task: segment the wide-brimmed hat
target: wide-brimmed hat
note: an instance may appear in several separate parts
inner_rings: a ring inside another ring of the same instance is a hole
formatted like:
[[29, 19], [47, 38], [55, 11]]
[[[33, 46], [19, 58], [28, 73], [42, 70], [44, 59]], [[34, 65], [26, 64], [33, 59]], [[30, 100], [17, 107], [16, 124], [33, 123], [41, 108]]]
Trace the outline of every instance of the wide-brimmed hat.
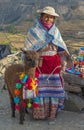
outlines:
[[42, 9], [37, 10], [37, 13], [43, 13], [51, 15], [57, 17], [59, 17], [59, 14], [56, 13], [54, 8], [50, 6], [47, 6]]

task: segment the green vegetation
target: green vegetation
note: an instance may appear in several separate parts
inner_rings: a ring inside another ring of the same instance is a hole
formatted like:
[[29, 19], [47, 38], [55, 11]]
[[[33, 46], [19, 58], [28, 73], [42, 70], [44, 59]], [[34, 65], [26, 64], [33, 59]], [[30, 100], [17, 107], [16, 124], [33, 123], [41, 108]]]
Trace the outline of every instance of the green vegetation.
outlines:
[[17, 29], [16, 29], [15, 25], [11, 24], [12, 25], [9, 25], [6, 29], [9, 33], [16, 34], [17, 33]]
[[10, 41], [6, 40], [1, 43], [3, 44], [7, 44], [5, 45], [12, 43]]
[[19, 50], [22, 46], [23, 48], [23, 44], [25, 40], [26, 36], [22, 34], [16, 34], [8, 33], [0, 32], [0, 44], [6, 44], [4, 45], [9, 44], [10, 45], [12, 50], [15, 51]]

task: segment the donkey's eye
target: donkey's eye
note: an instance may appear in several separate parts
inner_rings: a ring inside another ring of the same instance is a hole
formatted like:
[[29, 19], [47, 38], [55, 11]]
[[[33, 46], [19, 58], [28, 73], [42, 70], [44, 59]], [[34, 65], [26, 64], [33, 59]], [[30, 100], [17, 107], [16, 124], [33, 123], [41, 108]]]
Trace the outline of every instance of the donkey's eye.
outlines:
[[27, 59], [27, 61], [32, 61], [31, 57], [30, 59]]

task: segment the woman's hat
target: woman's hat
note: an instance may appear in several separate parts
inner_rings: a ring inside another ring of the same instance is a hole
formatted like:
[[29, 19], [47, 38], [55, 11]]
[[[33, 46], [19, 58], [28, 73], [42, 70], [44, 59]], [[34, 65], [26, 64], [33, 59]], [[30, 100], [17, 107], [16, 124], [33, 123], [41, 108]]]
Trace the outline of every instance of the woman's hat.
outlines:
[[43, 9], [37, 10], [37, 13], [43, 13], [51, 15], [57, 17], [59, 17], [59, 14], [56, 13], [54, 8], [49, 6], [44, 7]]

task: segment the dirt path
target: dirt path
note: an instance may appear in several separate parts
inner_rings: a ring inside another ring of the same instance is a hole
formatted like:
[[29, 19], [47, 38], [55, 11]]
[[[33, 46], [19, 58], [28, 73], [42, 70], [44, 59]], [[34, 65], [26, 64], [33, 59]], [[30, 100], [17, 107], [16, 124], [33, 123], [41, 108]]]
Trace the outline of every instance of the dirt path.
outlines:
[[38, 121], [31, 119], [27, 114], [26, 117], [24, 124], [25, 125], [21, 125], [17, 122], [19, 122], [19, 115], [17, 111], [16, 114], [16, 118], [12, 118], [11, 115], [10, 105], [9, 100], [8, 91], [6, 90], [0, 90], [0, 130], [84, 130], [84, 113], [77, 113], [73, 112], [63, 111], [60, 113], [59, 114], [57, 117], [56, 123], [53, 125], [49, 125], [47, 120], [45, 121]]

